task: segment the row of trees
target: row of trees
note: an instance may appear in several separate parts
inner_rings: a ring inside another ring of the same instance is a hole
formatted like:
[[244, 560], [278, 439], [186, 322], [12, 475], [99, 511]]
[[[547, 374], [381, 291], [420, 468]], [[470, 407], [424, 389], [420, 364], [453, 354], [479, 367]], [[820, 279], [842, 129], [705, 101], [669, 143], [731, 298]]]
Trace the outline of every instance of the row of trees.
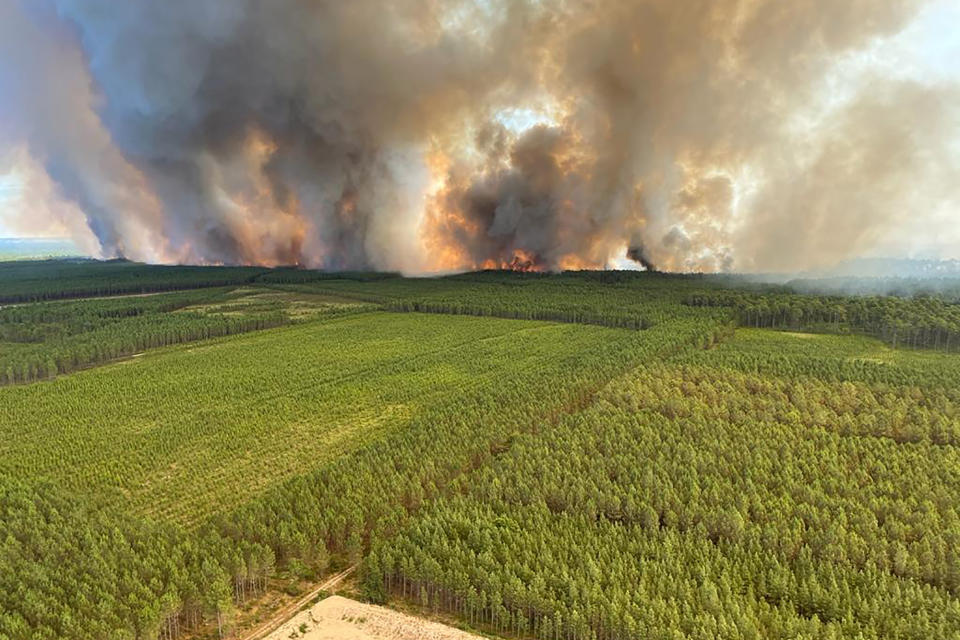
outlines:
[[621, 272], [568, 272], [561, 275], [488, 271], [437, 279], [367, 278], [304, 279], [313, 289], [380, 303], [391, 310], [480, 315], [572, 322], [641, 329], [678, 317], [677, 302], [696, 309], [712, 309], [715, 318], [730, 317], [745, 327], [835, 332], [858, 332], [878, 337], [896, 347], [925, 348], [960, 351], [960, 305], [948, 298], [923, 295], [908, 297], [800, 295], [784, 287], [761, 286], [733, 278]]
[[10, 341], [0, 352], [0, 385], [35, 381], [162, 346], [279, 326], [288, 322], [288, 316], [278, 309], [267, 309], [247, 314], [208, 313], [203, 311], [177, 311], [191, 305], [221, 301], [230, 298], [226, 290], [215, 289], [143, 297], [30, 304], [0, 309], [0, 340]]
[[789, 288], [754, 284], [734, 278], [626, 272], [570, 272], [556, 274], [486, 271], [443, 278], [391, 279], [384, 274], [332, 274], [278, 271], [262, 276], [266, 280], [301, 283], [297, 290], [329, 293], [378, 303], [391, 310], [473, 315], [546, 320], [642, 329], [683, 315], [676, 307], [679, 302], [691, 308], [691, 314], [708, 309], [715, 319], [730, 318], [745, 327], [831, 332], [854, 332], [877, 336], [895, 347], [926, 348], [953, 351], [960, 350], [960, 305], [948, 298], [923, 295], [904, 297], [829, 296], [791, 293]]
[[169, 312], [192, 305], [216, 303], [230, 299], [228, 289], [206, 289], [173, 293], [142, 296], [130, 296], [74, 301], [46, 302], [0, 307], [0, 340], [5, 342], [38, 343], [75, 335], [96, 329], [115, 321], [138, 316]]
[[258, 267], [230, 267], [150, 265], [119, 260], [102, 261], [88, 260], [48, 260], [34, 261], [0, 262], [0, 303], [17, 303], [72, 298], [155, 292], [242, 284], [251, 282], [269, 270]]
[[332, 272], [294, 268], [276, 268], [257, 276], [257, 282], [268, 284], [299, 284], [330, 280], [344, 280], [358, 282], [371, 282], [392, 279], [401, 277], [399, 273], [391, 272], [344, 271]]
[[250, 316], [230, 316], [195, 313], [167, 314], [110, 325], [55, 344], [45, 344], [43, 348], [23, 349], [4, 354], [0, 359], [0, 384], [24, 383], [49, 378], [85, 367], [106, 362], [154, 348], [280, 326], [287, 323], [288, 317], [280, 312]]
[[734, 309], [740, 324], [747, 327], [802, 330], [853, 331], [878, 337], [895, 347], [926, 348], [953, 351], [960, 351], [960, 304], [939, 298], [920, 296], [907, 298], [887, 297], [830, 297], [811, 295], [779, 294], [761, 294], [731, 291], [697, 292], [688, 296], [686, 304], [699, 307], [726, 307]]
[[446, 278], [393, 279], [365, 282], [334, 280], [316, 282], [301, 289], [351, 297], [380, 304], [392, 311], [454, 314], [554, 321], [634, 329], [646, 329], [660, 323], [685, 318], [708, 318], [724, 322], [731, 317], [726, 309], [695, 309], [679, 304], [688, 291], [704, 284], [699, 278], [650, 274], [642, 277], [619, 274], [609, 282], [594, 272], [575, 272], [559, 275], [493, 272], [481, 272]]

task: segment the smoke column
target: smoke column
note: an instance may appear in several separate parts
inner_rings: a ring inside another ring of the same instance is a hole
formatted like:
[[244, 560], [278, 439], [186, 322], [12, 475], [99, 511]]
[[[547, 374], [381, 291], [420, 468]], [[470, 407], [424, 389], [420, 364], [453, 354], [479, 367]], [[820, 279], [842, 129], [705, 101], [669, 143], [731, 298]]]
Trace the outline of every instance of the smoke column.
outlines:
[[99, 246], [98, 254], [161, 262], [295, 264], [332, 269], [398, 269], [410, 273], [492, 267], [552, 269], [622, 266], [676, 270], [783, 270], [823, 266], [870, 250], [892, 231], [933, 209], [960, 211], [960, 181], [956, 181], [960, 93], [954, 82], [920, 82], [900, 74], [846, 74], [907, 26], [925, 4], [906, 0], [626, 0], [515, 0], [354, 2], [222, 0], [0, 0], [0, 155], [22, 158], [52, 186], [44, 190], [73, 213], [62, 225]]

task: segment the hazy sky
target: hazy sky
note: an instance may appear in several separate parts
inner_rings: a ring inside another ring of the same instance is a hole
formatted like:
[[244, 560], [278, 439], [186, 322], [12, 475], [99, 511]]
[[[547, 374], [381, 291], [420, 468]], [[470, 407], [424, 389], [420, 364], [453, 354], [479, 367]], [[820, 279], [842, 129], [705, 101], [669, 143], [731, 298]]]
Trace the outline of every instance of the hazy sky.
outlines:
[[[834, 118], [835, 105], [842, 105], [854, 94], [870, 93], [870, 87], [881, 78], [886, 82], [900, 78], [913, 84], [937, 86], [953, 83], [960, 87], [960, 0], [932, 0], [929, 5], [898, 34], [888, 38], [871, 40], [869, 45], [837, 56], [831, 69], [825, 73], [819, 91], [819, 105], [792, 114], [798, 131], [812, 122], [822, 131], [826, 129], [819, 118]], [[436, 196], [432, 206], [462, 207], [469, 198], [499, 198], [498, 218], [507, 216], [501, 210], [508, 209], [518, 197], [511, 189], [511, 180], [516, 180], [517, 171], [539, 172], [534, 157], [546, 147], [554, 157], [566, 157], [568, 162], [574, 162], [577, 154], [568, 148], [571, 143], [559, 129], [570, 126], [571, 113], [565, 113], [566, 120], [562, 123], [545, 110], [535, 105], [502, 109], [492, 115], [492, 121], [502, 124], [515, 145], [510, 162], [523, 161], [522, 151], [528, 147], [530, 166], [497, 176], [487, 171], [483, 180], [464, 183], [461, 188], [455, 188], [459, 164], [448, 155], [443, 157], [421, 149], [405, 150], [401, 147], [378, 159], [376, 165], [392, 175], [403, 174], [403, 180], [419, 184], [428, 182], [427, 167], [440, 166], [448, 173], [446, 190]], [[36, 158], [31, 158], [22, 147], [4, 149], [0, 145], [0, 236], [44, 235], [49, 236], [80, 235], [81, 245], [96, 246], [97, 242], [92, 233], [88, 231], [79, 207], [63, 197], [55, 182], [48, 177]], [[955, 197], [929, 202], [888, 224], [869, 239], [869, 247], [862, 250], [868, 255], [901, 255], [920, 257], [960, 258], [960, 196], [955, 189], [952, 193]], [[659, 252], [665, 253], [678, 247], [688, 252], [685, 261], [668, 263], [677, 268], [689, 267], [702, 258], [705, 264], [717, 266], [722, 264], [722, 255], [712, 255], [708, 240], [699, 241], [706, 247], [696, 248], [697, 238], [709, 237], [709, 230], [695, 230], [682, 223], [657, 229]], [[738, 175], [723, 174], [724, 182], [715, 188], [723, 190], [723, 201], [729, 203], [730, 211], [721, 230], [724, 238], [737, 237], [738, 205], [746, 208], [758, 189], [758, 179], [748, 168]], [[379, 180], [365, 169], [355, 198], [351, 190], [344, 191], [337, 203], [336, 220], [352, 217], [355, 207], [365, 206], [385, 208], [421, 208], [426, 205], [406, 201], [380, 197], [371, 202], [363, 202], [363, 180]], [[950, 140], [943, 146], [948, 152], [939, 159], [939, 164], [948, 163], [960, 176], [960, 124], [955, 120], [941, 132]], [[298, 229], [295, 222], [282, 222], [291, 228], [257, 227], [250, 232], [253, 244], [261, 237], [293, 237], [298, 251], [304, 232]], [[713, 195], [703, 195], [710, 189], [709, 178], [701, 175], [697, 184], [689, 189], [687, 206], [694, 211], [699, 201], [712, 202]], [[552, 186], [551, 197], [556, 193], [566, 194], [560, 198], [571, 198], [590, 187], [566, 179], [562, 184]], [[851, 202], [850, 193], [838, 194], [835, 203], [837, 211], [820, 212], [820, 224], [834, 216], [840, 219]], [[740, 259], [735, 265], [754, 264], [760, 267], [777, 266], [775, 256], [763, 256], [763, 248], [754, 250], [753, 264]], [[276, 140], [248, 140], [245, 153], [269, 153]], [[804, 199], [804, 192], [786, 180], [781, 189], [783, 200]], [[231, 175], [245, 169], [233, 164], [215, 166], [210, 170], [226, 176], [228, 183]], [[768, 221], [772, 236], [777, 233], [788, 238], [797, 228], [776, 226], [776, 221]], [[483, 257], [484, 251], [503, 250], [488, 243], [480, 247], [472, 246], [463, 250]], [[836, 115], [836, 127], [843, 127], [858, 121], [856, 112], [844, 114], [845, 120]], [[546, 132], [538, 140], [528, 139], [525, 143], [523, 135], [537, 125]], [[844, 167], [819, 166], [814, 162], [808, 165], [812, 171], [834, 172], [843, 171]], [[286, 251], [273, 247], [267, 261], [283, 261]], [[750, 252], [750, 247], [762, 242], [762, 235], [759, 241], [755, 238], [741, 241], [740, 252]], [[12, 12], [18, 0], [0, 0], [0, 8]], [[344, 255], [334, 262], [320, 264], [351, 264], [356, 256]], [[405, 232], [397, 227], [379, 231], [387, 238]], [[568, 229], [560, 229], [552, 241], [564, 243], [563, 234], [577, 233]], [[925, 202], [908, 194], [897, 194], [905, 203]], [[339, 234], [332, 239], [324, 237], [324, 242], [352, 242], [350, 238], [342, 239]], [[125, 128], [123, 123], [113, 123], [107, 136]], [[904, 156], [903, 162], [911, 162], [910, 158], [924, 158], [922, 148], [910, 157]], [[95, 58], [92, 62], [95, 76], [103, 60]], [[118, 87], [105, 87], [104, 92], [107, 100]], [[208, 250], [199, 260], [217, 260]], [[657, 178], [669, 181], [670, 177], [658, 169]], [[558, 258], [547, 264], [551, 266], [567, 264]], [[74, 11], [68, 7], [82, 3], [64, 2], [67, 13]], [[452, 100], [448, 95], [438, 95], [437, 101]], [[157, 249], [157, 259], [172, 259], [163, 254]], [[524, 236], [523, 228], [512, 231], [517, 236]], [[776, 198], [779, 192], [756, 197]], [[241, 260], [258, 260], [241, 253]], [[238, 201], [234, 198], [227, 203], [227, 210]], [[657, 206], [655, 197], [644, 206]], [[542, 249], [534, 242], [534, 252], [542, 253]], [[151, 255], [142, 253], [135, 257], [150, 259]], [[378, 224], [375, 217], [363, 225]], [[676, 159], [678, 166], [690, 160]], [[657, 228], [655, 220], [645, 228]], [[25, 211], [25, 207], [37, 207], [36, 211]], [[528, 211], [514, 215], [536, 215]], [[627, 245], [623, 244], [623, 256], [627, 255]], [[160, 206], [170, 207], [169, 202], [165, 200]], [[141, 100], [148, 100], [145, 89]], [[910, 184], [899, 188], [909, 191]], [[461, 63], [465, 68], [470, 62], [465, 60]], [[529, 199], [530, 191], [521, 194]], [[917, 108], [922, 108], [925, 103], [920, 101]], [[400, 262], [399, 267], [404, 269], [406, 263]], [[24, 96], [24, 104], [32, 97]], [[131, 237], [138, 232], [129, 230]], [[239, 212], [227, 215], [245, 215]], [[221, 194], [222, 201], [228, 195]], [[365, 246], [370, 249], [369, 239]]]

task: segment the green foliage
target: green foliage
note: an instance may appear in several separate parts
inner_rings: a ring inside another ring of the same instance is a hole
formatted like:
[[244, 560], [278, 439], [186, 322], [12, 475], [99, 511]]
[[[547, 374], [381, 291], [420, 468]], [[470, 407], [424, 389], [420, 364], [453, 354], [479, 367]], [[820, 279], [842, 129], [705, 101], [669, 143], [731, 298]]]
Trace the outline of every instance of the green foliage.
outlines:
[[848, 297], [788, 294], [760, 294], [725, 291], [691, 294], [687, 299], [688, 305], [705, 307], [732, 307], [740, 324], [750, 327], [800, 330], [853, 331], [878, 337], [895, 347], [927, 348], [954, 351], [960, 350], [960, 307], [955, 300], [928, 296], [902, 297]]
[[[595, 403], [544, 431], [521, 435], [505, 455], [457, 481], [450, 496], [431, 503], [396, 536], [383, 541], [368, 558], [367, 591], [376, 595], [378, 589], [449, 611], [501, 633], [549, 638], [684, 637], [763, 637], [954, 638], [960, 629], [960, 554], [960, 455], [957, 448], [957, 391], [845, 381], [839, 385], [809, 375], [782, 378], [693, 364], [650, 364], [610, 384]], [[712, 362], [712, 352], [686, 352], [674, 361]], [[736, 354], [739, 339], [719, 347]]]
[[304, 295], [291, 300], [288, 293], [248, 287], [240, 289], [215, 288], [175, 293], [140, 295], [66, 302], [37, 303], [0, 308], [0, 385], [29, 382], [99, 364], [159, 347], [275, 327], [320, 316], [329, 317], [372, 310], [373, 306], [347, 301], [331, 301]]
[[[328, 552], [346, 557], [363, 554], [371, 541], [382, 539], [403, 522], [409, 511], [437, 497], [453, 478], [501, 456], [520, 433], [536, 430], [583, 405], [608, 379], [641, 361], [712, 340], [715, 324], [689, 321], [640, 333], [595, 327], [409, 314], [371, 314], [303, 325], [166, 351], [126, 364], [80, 373], [48, 384], [2, 389], [3, 465], [20, 476], [56, 478], [60, 491], [74, 490], [81, 514], [65, 526], [76, 536], [99, 539], [118, 526], [131, 545], [156, 544], [167, 550], [146, 558], [110, 555], [124, 547], [106, 546], [96, 552], [154, 593], [171, 593], [169, 610], [148, 609], [137, 615], [86, 609], [78, 599], [56, 595], [74, 592], [57, 554], [13, 557], [35, 574], [38, 586], [56, 605], [44, 620], [56, 635], [66, 633], [56, 620], [77, 619], [84, 623], [70, 637], [99, 637], [93, 630], [108, 624], [130, 630], [186, 628], [203, 619], [229, 617], [221, 585], [230, 582], [235, 602], [258, 588], [274, 564], [300, 560], [308, 566], [325, 565]], [[14, 537], [28, 535], [30, 500], [23, 500], [8, 514]], [[128, 503], [146, 519], [135, 521], [149, 530], [124, 530], [122, 512]], [[15, 599], [3, 605], [35, 626], [37, 613]], [[0, 630], [13, 638], [25, 637], [14, 622]], [[202, 515], [240, 504], [236, 509], [203, 522]], [[191, 529], [149, 523], [174, 520], [191, 524]]]
[[111, 510], [105, 510], [45, 482], [28, 483], [0, 473], [0, 521], [4, 525], [0, 553], [0, 636], [18, 639], [144, 638], [173, 637], [181, 628], [205, 620], [227, 622], [233, 608], [233, 594], [262, 592], [275, 563], [270, 548], [253, 543], [227, 544], [212, 532], [188, 537], [174, 528], [164, 527]]
[[249, 283], [268, 270], [257, 267], [213, 267], [148, 265], [121, 260], [99, 261], [81, 260], [59, 260], [0, 262], [0, 302], [25, 302], [68, 298], [154, 292]]
[[360, 282], [370, 282], [397, 278], [401, 278], [400, 274], [392, 272], [364, 272], [360, 271], [346, 272], [329, 272], [291, 268], [276, 268], [257, 277], [257, 282], [268, 284], [292, 284], [305, 283], [328, 280], [346, 280]]
[[738, 329], [736, 344], [722, 344], [713, 350], [688, 355], [687, 359], [692, 362], [768, 375], [790, 377], [814, 377], [825, 381], [838, 382], [848, 380], [880, 385], [911, 386], [916, 394], [925, 394], [932, 388], [960, 389], [960, 360], [954, 355], [931, 351], [920, 351], [893, 349], [876, 339], [860, 336], [840, 336], [817, 334], [805, 334], [749, 329]]
[[605, 330], [496, 320], [378, 313], [351, 316], [146, 355], [135, 360], [38, 385], [0, 389], [0, 434], [5, 446], [0, 468], [54, 478], [68, 488], [112, 497], [145, 514], [192, 524], [213, 511], [234, 507], [279, 480], [305, 472], [368, 441], [370, 437], [400, 427], [439, 400], [471, 388], [494, 386], [514, 372], [541, 367], [550, 359], [570, 358], [603, 340], [624, 341]]
[[388, 310], [500, 317], [598, 325], [622, 328], [645, 329], [662, 322], [696, 318], [724, 322], [732, 315], [725, 309], [694, 309], [681, 304], [688, 293], [708, 285], [704, 278], [693, 276], [673, 276], [658, 274], [634, 274], [623, 272], [569, 272], [559, 275], [483, 272], [445, 278], [396, 279], [364, 282], [349, 280], [326, 280], [299, 287], [299, 291], [318, 291], [381, 304]]
[[[888, 336], [794, 334], [732, 327], [752, 320], [721, 296], [778, 309], [784, 290], [732, 290], [719, 278], [614, 272], [551, 275], [487, 272], [442, 278], [407, 279], [388, 274], [334, 274], [279, 268], [255, 273], [241, 287], [81, 302], [37, 303], [0, 309], [0, 378], [17, 366], [12, 354], [35, 353], [24, 380], [47, 376], [89, 346], [86, 364], [167, 344], [140, 357], [44, 382], [0, 388], [0, 638], [175, 638], [204, 621], [228, 635], [237, 604], [262, 591], [278, 567], [285, 575], [320, 576], [330, 563], [362, 561], [361, 588], [375, 602], [401, 597], [503, 635], [551, 640], [606, 640], [610, 638], [956, 638], [960, 625], [960, 458], [960, 366], [943, 338], [939, 352], [895, 349]], [[850, 315], [850, 299], [798, 298], [788, 300], [817, 309], [795, 326], [823, 331], [878, 333]], [[950, 316], [945, 301], [920, 298], [865, 305], [864, 318]], [[119, 290], [133, 270], [158, 279], [156, 268], [126, 263], [81, 263], [82, 269], [47, 296], [80, 296], [83, 269], [120, 269], [106, 289]], [[189, 343], [220, 323], [245, 323], [271, 317], [286, 327]], [[208, 286], [228, 271], [159, 278], [167, 288]], [[795, 327], [776, 312], [752, 323], [779, 328]]]
[[29, 382], [54, 376], [158, 347], [277, 326], [286, 323], [289, 318], [278, 309], [265, 309], [243, 314], [208, 313], [197, 311], [177, 311], [190, 305], [228, 299], [228, 290], [214, 289], [189, 292], [65, 302], [42, 303], [0, 308], [0, 385]]

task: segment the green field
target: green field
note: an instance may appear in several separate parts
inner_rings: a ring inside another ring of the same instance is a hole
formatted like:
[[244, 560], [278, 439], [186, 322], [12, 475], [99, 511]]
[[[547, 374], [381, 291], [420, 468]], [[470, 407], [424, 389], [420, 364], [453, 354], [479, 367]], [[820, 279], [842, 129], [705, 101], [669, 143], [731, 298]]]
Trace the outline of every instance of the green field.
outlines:
[[[339, 319], [155, 351], [141, 357], [45, 383], [0, 390], [0, 472], [49, 478], [64, 487], [125, 503], [137, 513], [188, 523], [241, 504], [277, 481], [310, 470], [388, 430], [399, 428], [431, 406], [475, 388], [504, 384], [523, 372], [543, 370], [601, 342], [624, 340], [626, 332], [523, 321], [412, 314], [368, 313]], [[50, 433], [56, 433], [56, 446], [51, 446]]]
[[278, 583], [293, 594], [335, 567], [359, 566], [359, 596], [449, 617], [490, 635], [545, 640], [752, 638], [959, 639], [960, 622], [960, 357], [953, 353], [955, 299], [816, 296], [729, 278], [596, 271], [548, 275], [493, 272], [415, 279], [372, 273], [330, 274], [292, 269], [164, 268], [133, 263], [49, 262], [0, 265], [0, 290], [13, 299], [0, 314], [0, 640], [212, 638], [235, 631], [234, 616]]

